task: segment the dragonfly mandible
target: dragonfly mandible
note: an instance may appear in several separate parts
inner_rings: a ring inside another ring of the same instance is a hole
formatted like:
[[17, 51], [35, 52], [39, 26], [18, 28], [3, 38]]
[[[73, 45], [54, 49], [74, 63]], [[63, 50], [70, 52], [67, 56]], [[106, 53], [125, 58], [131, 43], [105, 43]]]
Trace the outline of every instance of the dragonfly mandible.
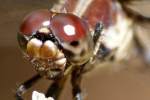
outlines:
[[83, 74], [88, 71], [94, 68], [94, 63], [98, 62], [116, 61], [124, 59], [128, 54], [127, 50], [134, 37], [133, 27], [134, 23], [133, 18], [136, 20], [140, 19], [144, 20], [149, 21], [149, 19], [139, 14], [132, 12], [126, 5], [130, 0], [126, 1], [120, 0], [59, 0], [59, 3], [53, 6], [50, 10], [44, 9], [34, 11], [25, 17], [21, 25], [18, 35], [18, 41], [24, 55], [26, 59], [32, 63], [34, 68], [38, 73], [30, 79], [22, 83], [17, 90], [16, 95], [17, 100], [23, 100], [22, 94], [32, 86], [40, 79], [43, 77], [54, 81], [50, 86], [46, 94], [46, 97], [51, 97], [55, 100], [59, 99], [59, 95], [60, 95], [66, 80], [70, 74], [71, 75], [71, 79], [73, 99], [78, 100], [82, 100], [81, 90], [80, 86]]

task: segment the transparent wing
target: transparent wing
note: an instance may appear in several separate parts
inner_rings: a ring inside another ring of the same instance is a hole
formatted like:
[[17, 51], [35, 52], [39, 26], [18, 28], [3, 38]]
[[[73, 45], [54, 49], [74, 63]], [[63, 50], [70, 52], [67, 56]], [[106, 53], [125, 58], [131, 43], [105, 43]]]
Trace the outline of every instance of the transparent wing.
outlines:
[[150, 0], [117, 0], [121, 3], [122, 7], [128, 16], [132, 18], [138, 22], [141, 22], [146, 21], [150, 22], [150, 14], [149, 9], [150, 11], [150, 5], [149, 7], [150, 3]]
[[66, 7], [68, 3], [68, 0], [57, 0], [57, 2], [55, 3], [51, 9], [53, 11], [55, 11], [59, 13], [66, 13], [67, 11], [66, 12]]
[[150, 11], [149, 13], [150, 7], [150, 0], [118, 0], [121, 4], [123, 9], [128, 16], [129, 17], [133, 20], [134, 24], [134, 27], [133, 28], [135, 32], [135, 40], [138, 47], [139, 47], [140, 53], [142, 53], [148, 62], [150, 63]]

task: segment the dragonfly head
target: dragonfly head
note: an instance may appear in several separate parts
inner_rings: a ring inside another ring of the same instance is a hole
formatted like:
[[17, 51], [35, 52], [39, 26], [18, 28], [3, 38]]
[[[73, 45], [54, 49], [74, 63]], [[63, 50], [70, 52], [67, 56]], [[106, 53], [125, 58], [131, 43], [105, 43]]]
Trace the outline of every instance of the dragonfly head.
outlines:
[[33, 12], [26, 17], [25, 18], [20, 28], [20, 32], [18, 34], [18, 41], [20, 46], [24, 53], [31, 62], [35, 65], [35, 69], [42, 73], [46, 73], [48, 74], [54, 72], [53, 74], [47, 75], [52, 77], [56, 74], [59, 74], [55, 72], [62, 72], [64, 71], [66, 67], [66, 63], [69, 62], [73, 64], [77, 64], [80, 65], [88, 61], [89, 59], [92, 55], [92, 51], [93, 47], [92, 40], [88, 27], [88, 26], [85, 21], [74, 15], [69, 13], [56, 13], [46, 10], [40, 10]]

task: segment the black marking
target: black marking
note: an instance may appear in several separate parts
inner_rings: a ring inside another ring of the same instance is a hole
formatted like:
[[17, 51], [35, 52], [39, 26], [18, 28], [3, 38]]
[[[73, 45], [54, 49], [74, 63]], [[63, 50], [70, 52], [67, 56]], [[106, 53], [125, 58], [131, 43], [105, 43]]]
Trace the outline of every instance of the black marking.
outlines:
[[34, 38], [36, 38], [42, 41], [43, 42], [48, 41], [46, 40], [50, 40], [60, 49], [62, 49], [63, 48], [61, 44], [57, 38], [51, 33], [45, 33], [39, 32], [37, 31], [35, 35], [33, 35], [31, 39]]
[[69, 44], [75, 47], [77, 47], [79, 44], [79, 42], [77, 41], [73, 41]]

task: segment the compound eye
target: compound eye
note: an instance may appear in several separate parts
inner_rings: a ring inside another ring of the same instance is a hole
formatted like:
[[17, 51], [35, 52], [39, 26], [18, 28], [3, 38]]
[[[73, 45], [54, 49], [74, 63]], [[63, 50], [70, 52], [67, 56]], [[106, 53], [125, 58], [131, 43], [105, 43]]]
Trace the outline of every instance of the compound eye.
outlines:
[[[77, 41], [85, 37], [86, 37], [86, 36], [88, 32], [88, 27], [86, 23], [78, 17], [72, 14], [68, 14], [67, 12], [67, 14], [61, 13], [62, 14], [58, 14], [53, 17], [51, 21], [51, 30], [56, 36], [57, 37], [62, 41], [65, 42], [69, 42], [69, 43], [73, 41]], [[74, 43], [73, 44], [74, 46]]]
[[34, 11], [27, 15], [24, 19], [20, 27], [20, 30], [18, 34], [18, 40], [19, 44], [23, 51], [26, 51], [27, 47], [27, 44], [30, 39], [30, 36], [33, 36], [35, 32], [39, 31], [39, 29], [44, 27], [48, 28], [50, 24], [50, 20], [52, 16], [53, 13], [50, 11], [46, 9], [42, 9], [40, 10]]
[[27, 36], [30, 36], [34, 33], [32, 32], [36, 32], [39, 28], [43, 26], [48, 27], [49, 27], [50, 23], [50, 20], [52, 16], [52, 12], [50, 12], [50, 11], [46, 9], [41, 9], [43, 10], [38, 10], [30, 13], [30, 14], [25, 17], [20, 27], [20, 33]]

